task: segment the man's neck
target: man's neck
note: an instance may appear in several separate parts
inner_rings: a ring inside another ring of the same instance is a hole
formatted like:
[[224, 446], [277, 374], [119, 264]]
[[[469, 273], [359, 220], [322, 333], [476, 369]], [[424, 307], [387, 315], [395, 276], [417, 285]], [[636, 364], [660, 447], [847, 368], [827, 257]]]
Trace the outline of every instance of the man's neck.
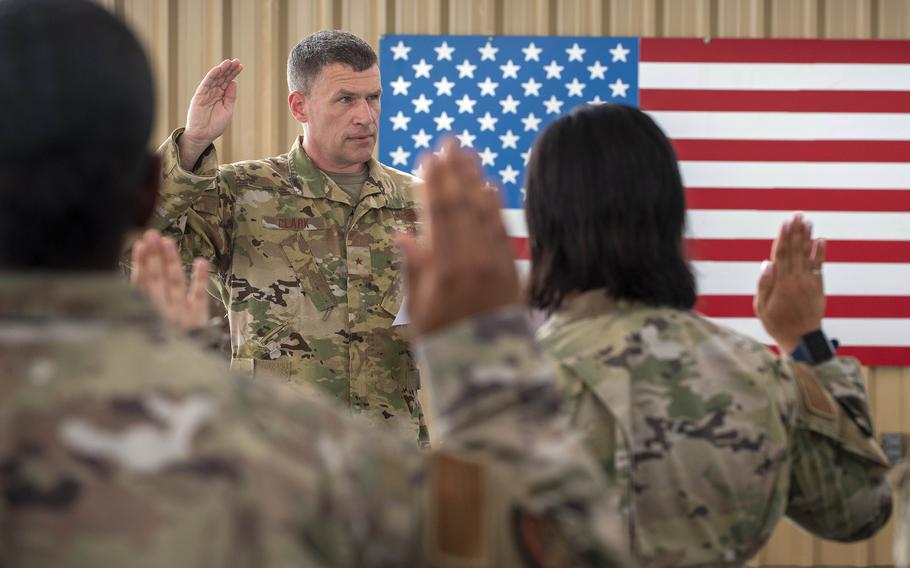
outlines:
[[302, 141], [302, 146], [307, 155], [316, 167], [326, 173], [351, 174], [362, 172], [368, 167], [366, 162], [358, 162], [347, 165], [341, 165], [333, 163], [322, 155], [316, 147], [308, 142], [305, 135]]

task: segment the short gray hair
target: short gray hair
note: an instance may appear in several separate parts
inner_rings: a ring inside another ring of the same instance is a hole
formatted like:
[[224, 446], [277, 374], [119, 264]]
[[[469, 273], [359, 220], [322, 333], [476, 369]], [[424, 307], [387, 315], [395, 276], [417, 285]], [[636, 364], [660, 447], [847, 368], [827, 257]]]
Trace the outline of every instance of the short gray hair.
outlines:
[[314, 81], [325, 66], [338, 63], [346, 65], [358, 72], [364, 71], [377, 64], [378, 59], [376, 53], [368, 43], [354, 34], [338, 30], [322, 30], [305, 37], [290, 52], [287, 65], [287, 79], [289, 91], [296, 91], [308, 95]]

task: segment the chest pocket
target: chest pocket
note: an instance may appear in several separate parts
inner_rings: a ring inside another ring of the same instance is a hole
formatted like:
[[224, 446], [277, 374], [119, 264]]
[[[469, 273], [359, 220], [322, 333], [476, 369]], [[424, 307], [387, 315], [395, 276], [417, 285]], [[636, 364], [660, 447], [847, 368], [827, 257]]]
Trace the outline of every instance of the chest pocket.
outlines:
[[343, 283], [338, 280], [344, 278], [344, 264], [339, 234], [335, 229], [328, 227], [325, 218], [317, 216], [263, 216], [261, 221], [265, 239], [270, 242], [279, 244], [281, 252], [300, 283], [301, 291], [311, 302], [318, 312], [322, 312], [331, 308], [343, 301], [345, 294]]

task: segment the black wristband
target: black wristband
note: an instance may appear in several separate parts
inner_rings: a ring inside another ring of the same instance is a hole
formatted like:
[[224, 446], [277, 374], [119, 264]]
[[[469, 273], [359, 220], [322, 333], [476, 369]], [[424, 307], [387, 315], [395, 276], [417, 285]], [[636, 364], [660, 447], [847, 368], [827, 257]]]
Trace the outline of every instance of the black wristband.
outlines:
[[802, 336], [799, 345], [790, 355], [793, 360], [798, 361], [805, 362], [812, 365], [826, 362], [834, 357], [836, 348], [835, 344], [828, 340], [823, 331], [819, 329], [808, 333]]

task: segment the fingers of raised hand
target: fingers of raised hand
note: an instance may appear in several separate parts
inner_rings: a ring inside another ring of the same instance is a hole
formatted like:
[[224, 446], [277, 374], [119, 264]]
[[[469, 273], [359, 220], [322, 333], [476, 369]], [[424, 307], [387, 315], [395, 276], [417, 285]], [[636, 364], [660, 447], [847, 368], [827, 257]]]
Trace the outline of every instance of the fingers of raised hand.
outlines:
[[196, 94], [204, 97], [208, 99], [220, 98], [220, 95], [224, 93], [243, 69], [242, 64], [236, 59], [226, 60], [209, 70], [197, 89]]
[[824, 239], [819, 239], [814, 242], [811, 255], [810, 264], [813, 274], [820, 276], [822, 267], [825, 259], [826, 247], [826, 243]]
[[180, 304], [184, 302], [187, 294], [187, 284], [186, 277], [176, 245], [172, 239], [162, 237], [161, 242], [162, 259], [165, 284], [165, 292], [167, 300], [171, 304]]
[[193, 264], [192, 277], [186, 299], [186, 312], [189, 318], [188, 327], [202, 326], [209, 320], [209, 305], [207, 293], [207, 283], [209, 271], [209, 262], [198, 257]]
[[793, 253], [793, 269], [807, 272], [811, 270], [810, 261], [811, 251], [812, 247], [811, 234], [812, 229], [811, 224], [799, 213], [794, 216], [792, 223], [793, 231], [791, 238]]
[[782, 223], [777, 237], [772, 246], [772, 259], [779, 273], [784, 274], [789, 273], [791, 268], [792, 248], [791, 236], [793, 231], [791, 221], [787, 220]]

